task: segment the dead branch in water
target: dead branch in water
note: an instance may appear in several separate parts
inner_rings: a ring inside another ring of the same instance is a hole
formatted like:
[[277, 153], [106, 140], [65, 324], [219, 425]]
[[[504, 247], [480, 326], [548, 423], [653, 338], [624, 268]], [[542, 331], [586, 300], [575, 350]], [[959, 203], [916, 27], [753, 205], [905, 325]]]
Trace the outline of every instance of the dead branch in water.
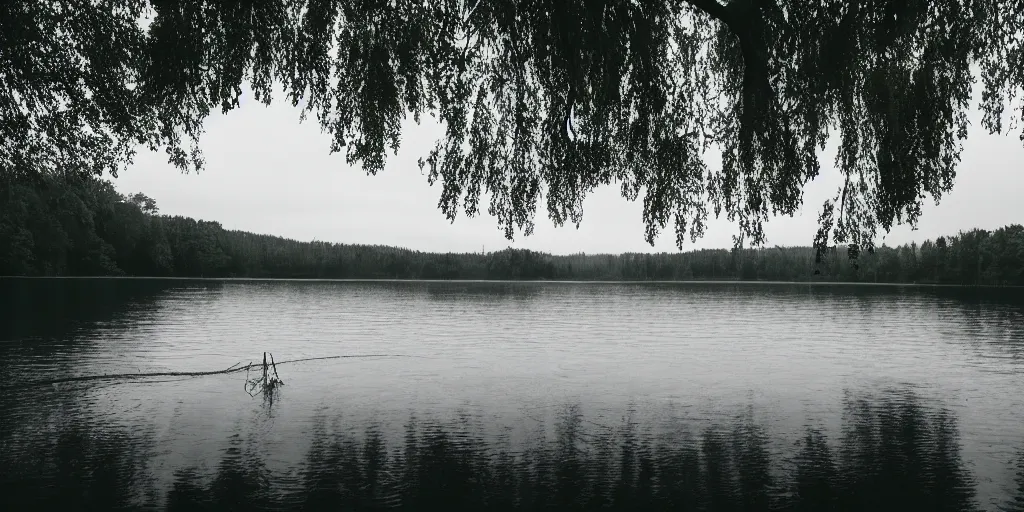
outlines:
[[[161, 377], [195, 377], [228, 374], [260, 368], [264, 365], [250, 363], [240, 367], [241, 361], [223, 370], [203, 371], [149, 372], [95, 375], [36, 380], [10, 385], [0, 386], [0, 391], [12, 390], [38, 386], [51, 385], [65, 383], [110, 380], [128, 380]], [[295, 359], [272, 364], [269, 369], [273, 371], [273, 378], [280, 382], [276, 372], [276, 366], [285, 364], [317, 360], [341, 359], [350, 358], [408, 357], [419, 357], [400, 354], [358, 354], [356, 355], [342, 355]]]
[[262, 376], [250, 379], [248, 368], [252, 368], [252, 363], [247, 365], [246, 382], [244, 387], [247, 393], [252, 397], [258, 394], [262, 394], [270, 397], [277, 388], [284, 385], [277, 372], [275, 363], [271, 353], [269, 366], [267, 361], [268, 353], [264, 351], [262, 367]]

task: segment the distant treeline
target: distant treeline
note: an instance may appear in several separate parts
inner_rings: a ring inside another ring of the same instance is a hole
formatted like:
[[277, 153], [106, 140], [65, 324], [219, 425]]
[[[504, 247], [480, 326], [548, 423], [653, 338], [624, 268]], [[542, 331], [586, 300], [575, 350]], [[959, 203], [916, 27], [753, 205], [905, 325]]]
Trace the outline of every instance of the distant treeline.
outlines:
[[7, 190], [0, 192], [0, 275], [55, 276], [127, 275], [132, 276], [218, 277], [552, 280], [718, 280], [843, 281], [1009, 285], [1024, 285], [1024, 226], [1014, 224], [992, 231], [977, 229], [923, 243], [861, 250], [855, 247], [832, 248], [820, 259], [812, 247], [700, 250], [679, 253], [557, 256], [518, 248], [488, 253], [428, 253], [393, 247], [309, 242], [223, 229], [219, 223], [159, 214], [154, 200], [142, 194], [122, 195], [107, 180], [46, 177], [36, 181], [0, 182]]

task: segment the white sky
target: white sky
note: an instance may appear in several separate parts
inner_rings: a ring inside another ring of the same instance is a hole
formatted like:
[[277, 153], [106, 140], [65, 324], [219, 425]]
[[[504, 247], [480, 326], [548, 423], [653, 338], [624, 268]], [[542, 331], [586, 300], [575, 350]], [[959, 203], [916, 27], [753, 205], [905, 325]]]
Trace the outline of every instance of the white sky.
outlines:
[[[435, 252], [495, 251], [510, 246], [560, 254], [676, 251], [673, 227], [670, 223], [652, 247], [643, 240], [642, 194], [635, 203], [621, 198], [617, 185], [606, 186], [589, 195], [584, 204], [584, 218], [578, 230], [572, 224], [556, 228], [547, 217], [543, 198], [538, 204], [534, 234], [527, 237], [518, 232], [513, 242], [506, 240], [495, 219], [486, 214], [487, 197], [481, 198], [482, 213], [471, 219], [462, 214], [451, 224], [437, 207], [441, 186], [430, 187], [415, 162], [427, 153], [441, 132], [425, 115], [422, 126], [408, 121], [398, 156], [389, 155], [385, 171], [369, 177], [360, 168], [347, 166], [343, 153], [329, 155], [330, 139], [313, 119], [299, 124], [299, 110], [280, 100], [267, 108], [245, 95], [241, 107], [225, 115], [217, 113], [208, 118], [202, 144], [207, 166], [200, 174], [183, 174], [167, 163], [165, 153], [141, 150], [133, 165], [121, 171], [114, 184], [123, 193], [141, 191], [154, 198], [162, 213], [218, 221], [227, 229], [237, 229], [303, 240], [390, 245]], [[1019, 129], [1003, 135], [990, 135], [980, 127], [980, 114], [972, 111], [971, 126], [953, 191], [937, 206], [928, 198], [917, 231], [900, 225], [883, 238], [890, 245], [930, 239], [975, 227], [994, 229], [1007, 224], [1024, 222], [1024, 203], [1019, 200], [1024, 187], [1024, 144], [1018, 139]], [[804, 207], [795, 217], [776, 217], [766, 225], [767, 245], [811, 245], [822, 201], [834, 195], [841, 180], [829, 152], [822, 155], [822, 174], [805, 188]], [[739, 231], [723, 218], [710, 220], [705, 238], [683, 249], [732, 247], [731, 237]], [[719, 166], [720, 156], [713, 151], [706, 156], [710, 165]]]

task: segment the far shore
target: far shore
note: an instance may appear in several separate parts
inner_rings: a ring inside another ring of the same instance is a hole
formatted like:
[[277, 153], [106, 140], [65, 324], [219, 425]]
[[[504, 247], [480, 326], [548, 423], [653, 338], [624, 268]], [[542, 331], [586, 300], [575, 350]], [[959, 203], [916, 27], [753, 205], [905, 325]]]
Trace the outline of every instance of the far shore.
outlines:
[[241, 282], [246, 281], [285, 282], [413, 282], [436, 283], [512, 283], [535, 284], [752, 284], [773, 285], [790, 284], [859, 286], [912, 287], [1024, 289], [1022, 285], [962, 284], [910, 282], [911, 283], [893, 282], [807, 280], [780, 281], [774, 280], [709, 279], [673, 280], [529, 280], [505, 279], [501, 280], [475, 279], [424, 279], [382, 278], [318, 278], [240, 277], [128, 276], [99, 276], [0, 276], [0, 279], [41, 280], [97, 279], [110, 280], [163, 280], [186, 281], [226, 281]]

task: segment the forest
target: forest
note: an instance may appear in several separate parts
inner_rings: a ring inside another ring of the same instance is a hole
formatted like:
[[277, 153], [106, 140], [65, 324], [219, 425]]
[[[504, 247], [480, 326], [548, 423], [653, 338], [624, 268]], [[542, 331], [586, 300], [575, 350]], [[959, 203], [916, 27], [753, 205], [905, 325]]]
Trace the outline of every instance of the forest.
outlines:
[[160, 214], [155, 200], [142, 193], [120, 194], [110, 181], [86, 176], [39, 176], [8, 181], [0, 195], [0, 276], [115, 276], [385, 279], [590, 280], [731, 280], [822, 281], [981, 285], [1024, 285], [1024, 226], [1013, 224], [993, 230], [975, 229], [923, 242], [891, 247], [884, 245], [863, 249], [857, 246], [829, 247], [823, 256], [811, 246], [703, 250], [653, 254], [636, 253], [555, 255], [513, 248], [487, 253], [431, 253], [386, 246], [301, 241], [222, 228], [218, 222]]

